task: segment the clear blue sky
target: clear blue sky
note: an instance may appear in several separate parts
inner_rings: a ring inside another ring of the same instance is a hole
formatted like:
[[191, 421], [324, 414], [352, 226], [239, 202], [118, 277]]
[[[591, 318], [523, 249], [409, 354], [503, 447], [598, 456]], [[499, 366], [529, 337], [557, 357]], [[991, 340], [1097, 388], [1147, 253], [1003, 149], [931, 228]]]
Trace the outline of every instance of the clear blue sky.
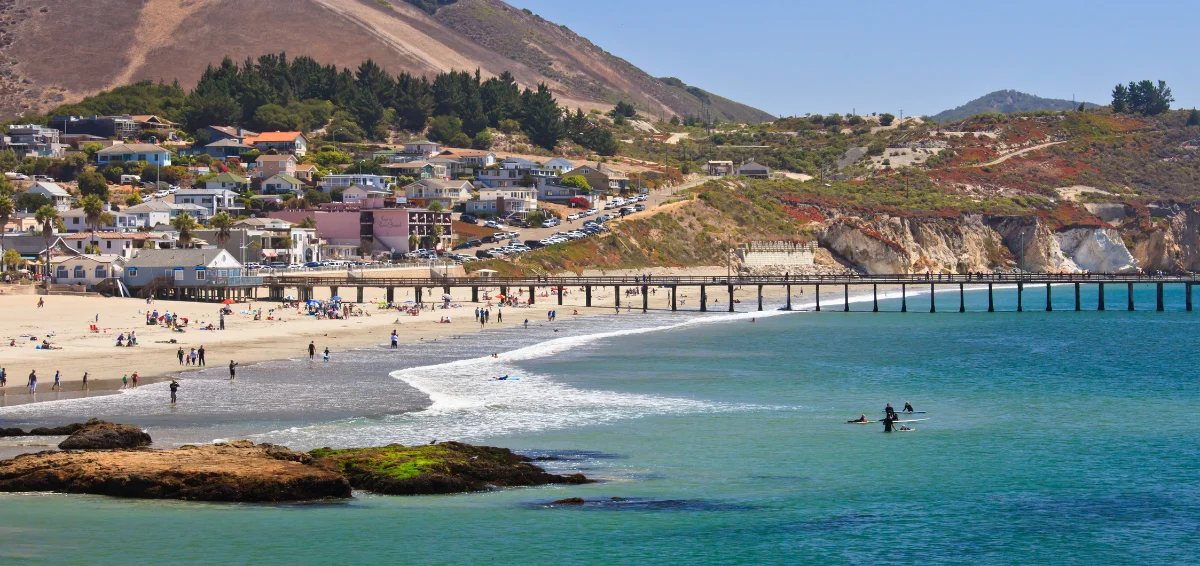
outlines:
[[1109, 103], [1113, 84], [1143, 79], [1166, 80], [1176, 99], [1175, 108], [1200, 106], [1200, 36], [1197, 32], [1200, 14], [1194, 1], [997, 1], [809, 2], [798, 0], [606, 0], [602, 2], [574, 0], [508, 0], [512, 4], [567, 27], [655, 76], [675, 76], [687, 83], [779, 115], [888, 112], [915, 115], [938, 113], [998, 89], [1014, 89], [1046, 97]]

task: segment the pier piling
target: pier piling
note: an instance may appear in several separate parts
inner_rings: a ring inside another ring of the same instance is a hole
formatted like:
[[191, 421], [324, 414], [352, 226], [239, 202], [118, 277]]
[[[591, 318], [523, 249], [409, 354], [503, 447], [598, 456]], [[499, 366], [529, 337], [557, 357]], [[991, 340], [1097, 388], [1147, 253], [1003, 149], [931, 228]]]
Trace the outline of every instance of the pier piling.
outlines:
[[965, 310], [965, 297], [964, 284], [959, 282], [960, 300], [960, 305], [959, 312], [964, 314]]
[[1105, 287], [1103, 283], [1098, 283], [1098, 311], [1105, 311], [1105, 302], [1104, 293]]
[[727, 289], [728, 287], [728, 312], [734, 312], [734, 287], [732, 284], [728, 284]]
[[1080, 284], [1075, 282], [1074, 287], [1075, 311], [1081, 311], [1080, 288]]
[[1052, 304], [1052, 295], [1051, 284], [1047, 282], [1046, 287], [1046, 311], [1049, 312], [1053, 311]]
[[356, 287], [356, 293], [357, 303], [362, 304], [364, 301], [364, 287]]
[[873, 312], [878, 312], [879, 310], [878, 303], [877, 284], [872, 284], [873, 294]]
[[1161, 281], [1156, 284], [1156, 312], [1164, 312], [1164, 285]]
[[902, 284], [902, 305], [901, 312], [903, 313], [907, 312], [906, 293], [906, 284]]
[[763, 311], [763, 285], [758, 285], [757, 289], [758, 291], [758, 311]]
[[592, 287], [589, 285], [585, 285], [585, 306], [590, 308], [592, 305]]
[[816, 283], [815, 288], [815, 312], [821, 312], [820, 301], [820, 285]]
[[786, 302], [785, 309], [791, 312], [792, 308], [791, 284], [785, 286], [786, 298]]
[[1135, 311], [1134, 294], [1133, 283], [1127, 283], [1127, 303], [1128, 301], [1127, 310], [1130, 311]]
[[930, 294], [931, 302], [930, 313], [936, 313], [936, 303], [935, 288], [935, 284], [931, 283], [930, 286]]
[[1017, 312], [1023, 312], [1023, 283], [1019, 282], [1017, 284]]
[[848, 283], [844, 287], [844, 312], [850, 312], [849, 300], [848, 293]]
[[677, 312], [677, 285], [671, 285], [670, 290], [670, 294], [671, 308], [672, 312]]
[[987, 286], [988, 286], [988, 312], [995, 312], [994, 307], [993, 285], [990, 281]]
[[1186, 311], [1190, 312], [1193, 310], [1192, 301], [1192, 283], [1185, 283], [1185, 297]]
[[701, 284], [700, 289], [700, 312], [707, 312], [707, 301], [706, 286]]
[[648, 311], [648, 297], [649, 295], [648, 290], [648, 286], [644, 285], [641, 288], [643, 303], [642, 308], [644, 314]]
[[614, 293], [615, 307], [619, 309], [620, 305], [620, 286], [614, 286]]

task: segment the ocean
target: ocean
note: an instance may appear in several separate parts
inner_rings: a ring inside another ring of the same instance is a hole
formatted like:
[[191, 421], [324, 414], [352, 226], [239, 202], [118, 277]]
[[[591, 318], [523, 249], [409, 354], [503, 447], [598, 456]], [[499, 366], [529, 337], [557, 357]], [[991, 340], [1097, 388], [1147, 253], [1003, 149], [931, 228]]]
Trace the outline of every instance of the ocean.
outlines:
[[[233, 385], [221, 367], [187, 378], [174, 411], [165, 402], [165, 383], [118, 395], [0, 408], [0, 426], [31, 425], [95, 416], [142, 425], [163, 446], [241, 437], [300, 449], [455, 440], [504, 446], [529, 455], [558, 458], [544, 463], [552, 472], [581, 472], [602, 481], [589, 485], [514, 489], [466, 495], [403, 498], [362, 494], [347, 502], [283, 505], [228, 505], [49, 494], [0, 495], [0, 559], [7, 564], [193, 564], [522, 563], [532, 564], [723, 563], [756, 564], [1063, 563], [1190, 564], [1200, 543], [1200, 468], [1192, 412], [1200, 401], [1196, 341], [1200, 314], [1183, 312], [1182, 291], [1168, 288], [1166, 312], [1126, 312], [1124, 290], [1107, 290], [1108, 312], [1073, 312], [1072, 288], [1057, 287], [1054, 312], [1015, 312], [1015, 289], [997, 289], [997, 313], [986, 313], [986, 294], [967, 292], [967, 314], [957, 314], [958, 292], [937, 296], [938, 314], [929, 314], [929, 295], [909, 297], [906, 315], [890, 297], [872, 314], [869, 302], [852, 304], [854, 312], [637, 313], [544, 323], [544, 311], [530, 310], [531, 325], [408, 346], [398, 352], [382, 347], [335, 354], [329, 363], [292, 360], [241, 368]], [[899, 408], [907, 400], [920, 412], [911, 432], [884, 434], [880, 424], [846, 424], [861, 414], [878, 419], [887, 403]], [[1152, 286], [1137, 288], [1138, 308], [1155, 308]], [[1026, 289], [1025, 307], [1044, 306], [1044, 288]], [[551, 505], [566, 497], [586, 498], [584, 506]], [[1095, 290], [1084, 288], [1084, 309], [1095, 309]]]

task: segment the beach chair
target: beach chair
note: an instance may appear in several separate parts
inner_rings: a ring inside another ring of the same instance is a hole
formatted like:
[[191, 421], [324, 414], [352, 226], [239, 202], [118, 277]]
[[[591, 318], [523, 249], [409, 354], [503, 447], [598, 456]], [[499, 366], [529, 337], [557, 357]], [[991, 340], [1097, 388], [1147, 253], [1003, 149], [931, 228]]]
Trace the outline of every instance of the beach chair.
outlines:
[[90, 332], [95, 333], [99, 333], [99, 330], [96, 324], [90, 324], [89, 327]]

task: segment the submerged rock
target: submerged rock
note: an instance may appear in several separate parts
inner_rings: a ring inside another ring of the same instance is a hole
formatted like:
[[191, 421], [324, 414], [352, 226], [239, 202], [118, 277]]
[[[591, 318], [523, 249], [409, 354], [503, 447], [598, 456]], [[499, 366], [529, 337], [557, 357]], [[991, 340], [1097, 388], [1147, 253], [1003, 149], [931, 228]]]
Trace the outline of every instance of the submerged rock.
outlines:
[[57, 446], [65, 450], [127, 449], [148, 446], [152, 441], [150, 436], [139, 428], [93, 419], [85, 423]]
[[332, 449], [326, 448], [310, 451], [316, 464], [344, 474], [354, 488], [385, 494], [400, 495], [441, 494], [488, 490], [493, 487], [528, 486], [554, 484], [582, 484], [592, 482], [580, 473], [567, 476], [551, 474], [530, 463], [532, 459], [503, 448], [473, 446], [456, 442], [446, 442], [440, 444], [408, 447], [397, 444], [376, 448]]
[[139, 498], [162, 498], [207, 501], [242, 502], [281, 502], [350, 497], [351, 487], [342, 474], [306, 463], [309, 457], [274, 445], [256, 445], [246, 440], [232, 443], [201, 446], [186, 446], [173, 450], [154, 450], [146, 449], [93, 452], [44, 452], [23, 455], [0, 462], [0, 492], [51, 491]]

